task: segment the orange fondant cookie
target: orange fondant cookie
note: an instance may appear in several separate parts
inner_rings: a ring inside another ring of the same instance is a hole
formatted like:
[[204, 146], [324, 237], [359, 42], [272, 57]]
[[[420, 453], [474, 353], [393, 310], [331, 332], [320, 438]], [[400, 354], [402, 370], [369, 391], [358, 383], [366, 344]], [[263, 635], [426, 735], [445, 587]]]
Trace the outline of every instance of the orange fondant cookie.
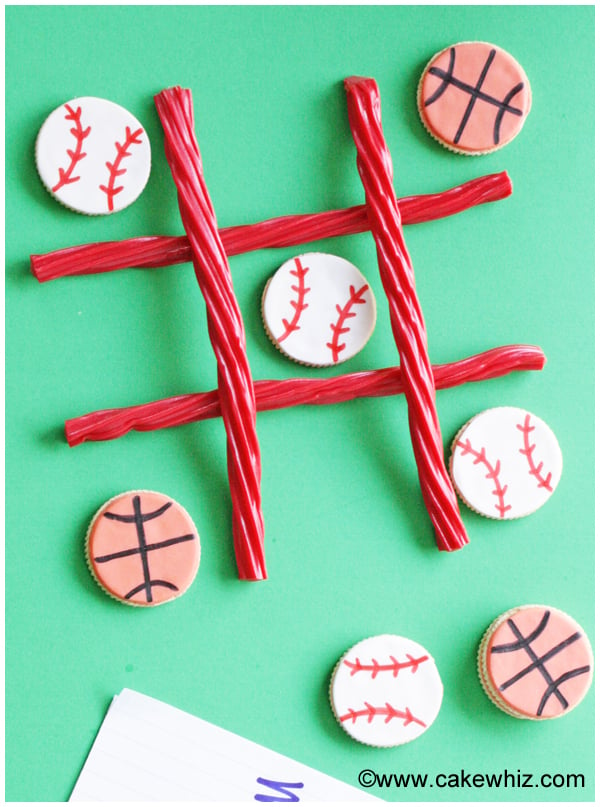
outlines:
[[464, 42], [449, 47], [435, 55], [427, 65], [420, 79], [417, 96], [419, 114], [426, 128], [434, 138], [449, 149], [464, 154], [477, 155], [497, 150], [512, 140], [520, 131], [531, 106], [531, 90], [526, 74], [516, 60], [503, 49], [485, 42]]
[[479, 675], [484, 691], [496, 706], [511, 716], [535, 720], [542, 720], [561, 716], [576, 707], [585, 695], [591, 684], [593, 665], [592, 649], [584, 631], [570, 616], [555, 608], [538, 605], [528, 605], [511, 609], [500, 616], [490, 625], [481, 642], [478, 657]]
[[182, 595], [194, 580], [200, 562], [200, 542], [194, 523], [182, 506], [163, 494], [149, 491], [131, 491], [116, 496], [103, 505], [93, 518], [87, 534], [86, 551], [89, 568], [99, 584], [109, 595], [126, 604], [140, 606], [158, 605]]

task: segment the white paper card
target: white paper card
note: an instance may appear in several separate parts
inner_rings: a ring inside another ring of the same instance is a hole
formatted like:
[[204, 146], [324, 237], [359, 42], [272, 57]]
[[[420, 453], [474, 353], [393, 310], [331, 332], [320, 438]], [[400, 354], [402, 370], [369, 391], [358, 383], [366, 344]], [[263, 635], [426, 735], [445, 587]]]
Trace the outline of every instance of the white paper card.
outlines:
[[379, 800], [369, 794], [230, 732], [155, 699], [124, 688], [113, 700], [72, 793], [70, 801], [176, 801], [276, 803], [298, 801], [366, 801]]

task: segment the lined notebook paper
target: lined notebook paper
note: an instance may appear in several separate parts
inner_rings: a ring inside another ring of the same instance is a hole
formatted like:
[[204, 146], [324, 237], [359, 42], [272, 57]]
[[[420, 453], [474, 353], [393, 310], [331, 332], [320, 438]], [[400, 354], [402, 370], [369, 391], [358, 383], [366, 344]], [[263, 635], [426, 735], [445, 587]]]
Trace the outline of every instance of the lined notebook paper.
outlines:
[[233, 801], [265, 803], [315, 801], [371, 801], [379, 799], [273, 751], [155, 699], [124, 688], [113, 700], [72, 793], [70, 801], [193, 801], [208, 802]]

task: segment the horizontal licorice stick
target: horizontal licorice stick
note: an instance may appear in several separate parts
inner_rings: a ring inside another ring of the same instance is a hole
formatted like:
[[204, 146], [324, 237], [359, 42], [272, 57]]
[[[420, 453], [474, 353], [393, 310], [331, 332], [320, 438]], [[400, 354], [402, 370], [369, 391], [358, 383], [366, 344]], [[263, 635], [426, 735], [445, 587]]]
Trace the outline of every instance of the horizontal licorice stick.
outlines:
[[[66, 276], [100, 273], [126, 268], [154, 268], [192, 261], [192, 253], [187, 236], [150, 236], [70, 247], [44, 254], [30, 256], [31, 270], [40, 283]], [[228, 256], [265, 248], [288, 247], [326, 238], [354, 234], [367, 231], [369, 226], [365, 205], [314, 214], [288, 215], [253, 224], [227, 227], [218, 231]], [[506, 171], [477, 178], [440, 193], [413, 196], [397, 199], [404, 224], [415, 224], [456, 214], [477, 205], [503, 199], [512, 193], [511, 181]]]
[[[87, 441], [100, 441], [116, 439], [131, 431], [152, 431], [221, 416], [218, 390], [204, 393], [186, 394], [135, 406], [97, 411], [65, 421], [65, 432], [68, 444], [73, 447]], [[303, 405], [334, 404], [365, 397], [385, 397], [404, 393], [400, 366], [337, 376], [325, 379], [311, 379], [264, 380], [254, 382], [257, 411], [264, 411]], [[476, 381], [486, 380], [502, 376], [514, 371], [542, 370], [546, 359], [540, 347], [525, 345], [510, 345], [492, 349], [452, 363], [432, 366], [435, 383], [438, 390]]]

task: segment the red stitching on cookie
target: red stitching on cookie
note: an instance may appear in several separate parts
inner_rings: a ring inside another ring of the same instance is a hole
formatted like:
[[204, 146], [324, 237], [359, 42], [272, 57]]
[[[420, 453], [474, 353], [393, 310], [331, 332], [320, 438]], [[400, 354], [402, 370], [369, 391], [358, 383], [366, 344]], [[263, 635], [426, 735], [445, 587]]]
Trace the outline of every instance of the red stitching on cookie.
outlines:
[[128, 125], [125, 129], [125, 142], [121, 145], [117, 140], [115, 143], [116, 153], [116, 157], [113, 163], [107, 161], [106, 166], [109, 172], [109, 181], [107, 186], [103, 185], [99, 186], [100, 190], [107, 194], [108, 204], [108, 210], [112, 212], [114, 208], [114, 197], [123, 190], [123, 186], [115, 187], [116, 178], [126, 173], [127, 169], [119, 167], [122, 161], [132, 154], [126, 150], [131, 146], [137, 144], [141, 144], [142, 140], [138, 139], [144, 130], [141, 127], [132, 133]]
[[381, 672], [392, 672], [394, 677], [397, 677], [400, 670], [410, 668], [413, 674], [417, 672], [419, 665], [428, 659], [428, 656], [423, 656], [416, 659], [406, 653], [407, 662], [400, 662], [394, 657], [390, 655], [391, 664], [380, 664], [376, 659], [372, 659], [372, 664], [363, 665], [357, 657], [354, 663], [345, 659], [343, 663], [351, 669], [350, 677], [360, 672], [370, 671], [373, 679]]
[[519, 453], [521, 453], [527, 457], [528, 464], [530, 469], [529, 474], [533, 475], [538, 482], [538, 488], [544, 488], [550, 492], [554, 490], [550, 483], [552, 475], [550, 471], [546, 477], [542, 477], [541, 471], [544, 463], [540, 461], [537, 467], [534, 463], [532, 455], [537, 445], [529, 443], [529, 436], [531, 432], [535, 430], [535, 426], [530, 425], [530, 414], [526, 414], [524, 425], [516, 424], [518, 429], [523, 433], [524, 449], [519, 449]]
[[362, 296], [368, 289], [368, 285], [366, 284], [356, 291], [353, 285], [350, 285], [349, 290], [350, 297], [343, 308], [336, 304], [336, 308], [338, 315], [338, 319], [336, 323], [330, 323], [330, 327], [333, 332], [333, 341], [325, 344], [332, 351], [333, 361], [337, 362], [339, 357], [339, 353], [345, 349], [346, 343], [339, 345], [339, 340], [342, 334], [349, 332], [350, 327], [342, 327], [345, 320], [355, 317], [356, 313], [351, 311], [353, 306], [366, 303], [366, 301]]
[[294, 314], [291, 322], [284, 318], [282, 320], [285, 329], [283, 335], [276, 340], [280, 343], [286, 339], [290, 334], [299, 329], [298, 323], [302, 312], [309, 306], [304, 300], [311, 288], [305, 286], [304, 280], [306, 274], [309, 270], [309, 267], [303, 268], [299, 258], [294, 259], [296, 270], [290, 270], [291, 275], [298, 278], [298, 286], [292, 285], [292, 289], [297, 295], [297, 300], [289, 300], [290, 304], [294, 310]]
[[456, 446], [462, 449], [462, 456], [470, 454], [474, 456], [474, 465], [481, 463], [489, 470], [485, 477], [494, 480], [495, 488], [492, 492], [493, 495], [498, 497], [498, 503], [494, 506], [499, 512], [500, 518], [504, 518], [506, 512], [511, 509], [511, 505], [505, 505], [504, 498], [507, 489], [507, 485], [502, 486], [500, 482], [499, 476], [501, 464], [499, 459], [493, 467], [486, 455], [484, 446], [479, 453], [472, 446], [470, 440], [467, 439], [464, 443], [457, 441]]
[[359, 717], [367, 717], [367, 722], [371, 723], [375, 716], [386, 716], [385, 723], [389, 723], [394, 718], [400, 718], [404, 720], [403, 726], [407, 726], [411, 723], [417, 723], [423, 727], [427, 727], [424, 722], [413, 716], [408, 707], [404, 711], [396, 709], [390, 704], [386, 702], [385, 707], [376, 707], [364, 701], [366, 709], [356, 710], [349, 708], [347, 713], [339, 718], [341, 723], [349, 719], [354, 724]]
[[76, 142], [75, 150], [67, 149], [66, 152], [70, 159], [69, 167], [66, 170], [60, 167], [58, 168], [59, 178], [58, 183], [51, 189], [54, 193], [64, 186], [78, 181], [80, 177], [72, 177], [71, 175], [77, 163], [88, 155], [82, 151], [83, 140], [90, 134], [91, 128], [89, 125], [84, 131], [81, 124], [81, 106], [75, 110], [68, 104], [64, 104], [68, 114], [65, 115], [65, 120], [72, 120], [75, 126], [69, 130]]

